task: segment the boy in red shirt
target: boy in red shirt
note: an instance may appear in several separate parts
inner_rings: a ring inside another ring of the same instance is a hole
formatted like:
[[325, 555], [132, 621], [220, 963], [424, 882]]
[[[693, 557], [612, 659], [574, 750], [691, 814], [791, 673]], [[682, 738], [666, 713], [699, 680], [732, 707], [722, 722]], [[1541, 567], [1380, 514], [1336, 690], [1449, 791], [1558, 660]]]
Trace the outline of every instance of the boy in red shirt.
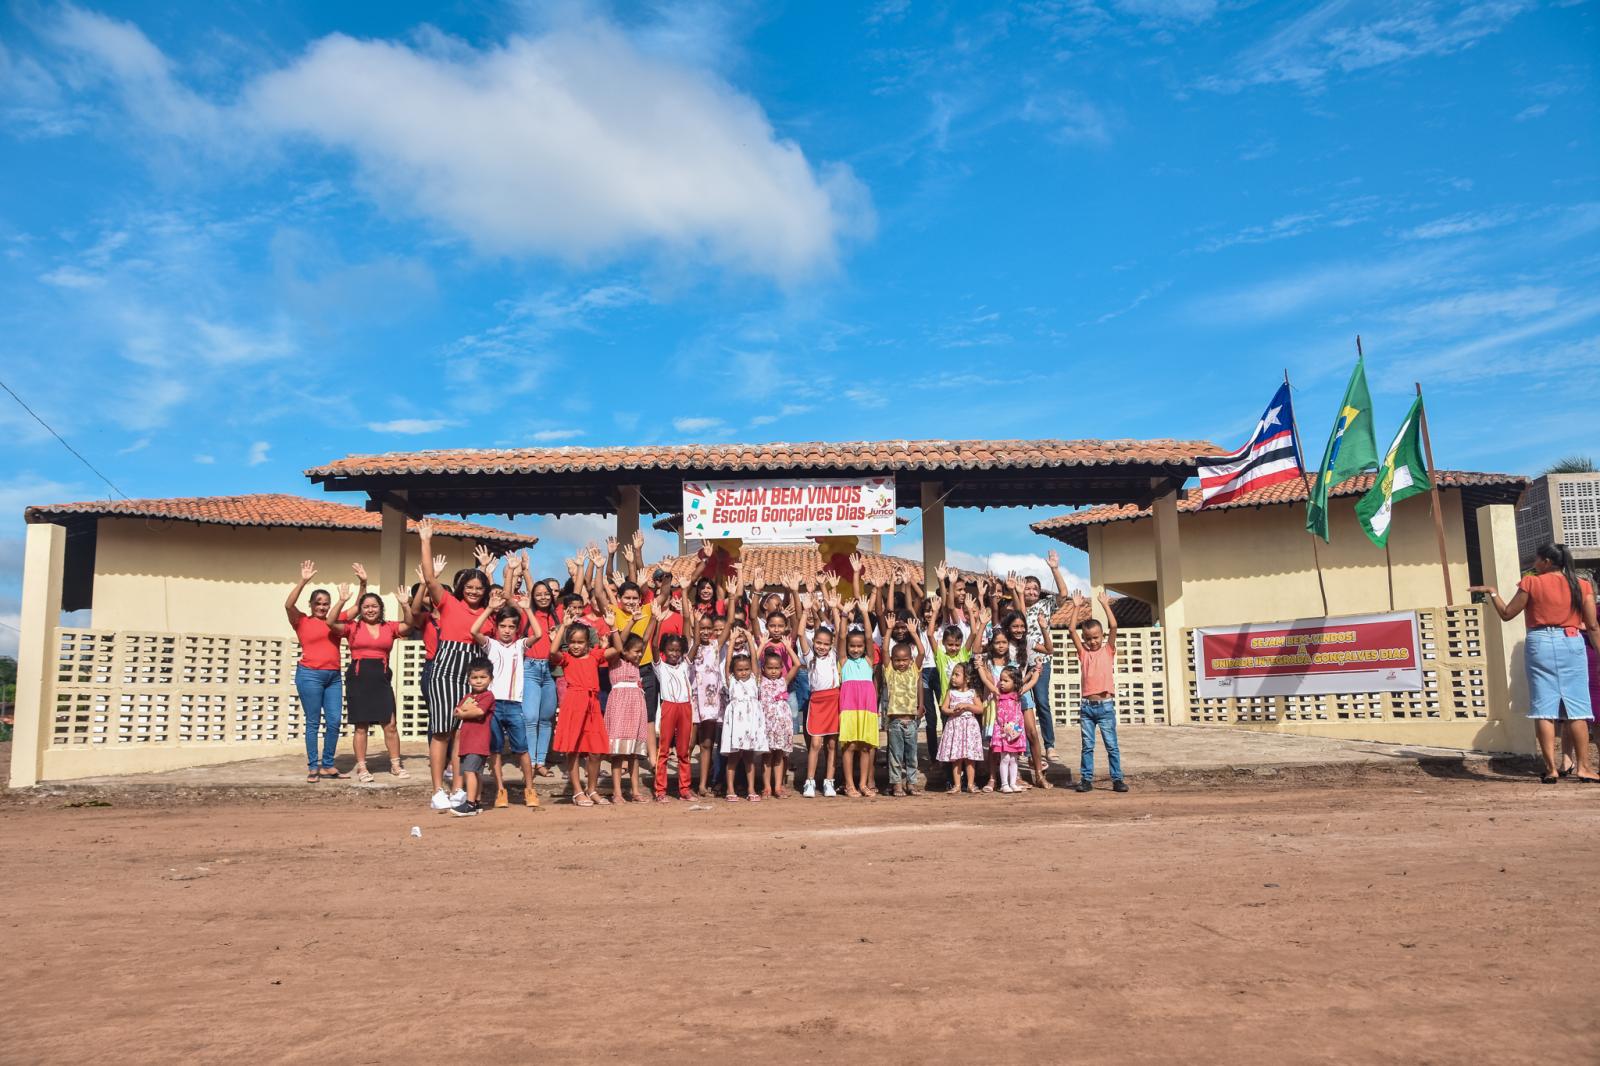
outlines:
[[486, 658], [478, 658], [469, 663], [468, 674], [469, 692], [453, 710], [460, 723], [457, 733], [457, 743], [466, 798], [451, 811], [458, 817], [474, 816], [480, 812], [481, 772], [492, 752], [491, 724], [496, 701], [490, 690], [493, 672], [492, 663]]

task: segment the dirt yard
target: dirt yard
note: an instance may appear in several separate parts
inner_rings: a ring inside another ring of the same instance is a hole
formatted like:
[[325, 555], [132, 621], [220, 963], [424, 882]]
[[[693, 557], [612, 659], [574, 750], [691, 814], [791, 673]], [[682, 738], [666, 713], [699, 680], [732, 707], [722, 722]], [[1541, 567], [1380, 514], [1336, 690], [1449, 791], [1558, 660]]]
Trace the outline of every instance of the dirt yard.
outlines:
[[1432, 778], [1419, 772], [1343, 787], [1235, 786], [1113, 793], [777, 802], [493, 812], [462, 821], [406, 807], [242, 801], [171, 808], [64, 807], [69, 800], [0, 807], [0, 870], [7, 893], [5, 1061], [359, 1062], [521, 1061], [921, 1063], [925, 1062], [1568, 1063], [1600, 1061], [1600, 1039], [1587, 994], [1600, 985], [1595, 949], [1600, 788]]

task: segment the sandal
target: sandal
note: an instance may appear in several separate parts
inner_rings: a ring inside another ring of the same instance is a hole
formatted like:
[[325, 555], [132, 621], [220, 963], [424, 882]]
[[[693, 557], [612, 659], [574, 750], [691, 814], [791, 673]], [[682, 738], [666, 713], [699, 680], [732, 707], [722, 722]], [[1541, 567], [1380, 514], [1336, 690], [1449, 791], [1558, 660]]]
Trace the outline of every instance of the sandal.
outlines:
[[319, 782], [322, 778], [320, 774], [313, 768], [308, 770], [306, 779], [307, 783], [314, 783]]
[[402, 763], [397, 763], [392, 765], [389, 772], [393, 776], [400, 779], [408, 779], [412, 776]]
[[577, 793], [572, 800], [573, 804], [580, 807], [591, 807], [595, 806], [595, 802], [586, 795], [582, 793]]
[[364, 784], [370, 784], [374, 782], [374, 777], [365, 765], [355, 767], [355, 776], [359, 783]]
[[596, 805], [612, 805], [612, 800], [595, 792], [591, 792], [587, 794]]
[[348, 779], [349, 775], [341, 772], [335, 768], [330, 768], [321, 771], [319, 776], [324, 779], [333, 780], [339, 780]]
[[730, 803], [735, 803], [739, 802], [739, 797], [734, 793], [730, 792], [725, 797], [726, 801]]
[[760, 802], [762, 798], [761, 794], [752, 794], [747, 797], [748, 802], [755, 803]]

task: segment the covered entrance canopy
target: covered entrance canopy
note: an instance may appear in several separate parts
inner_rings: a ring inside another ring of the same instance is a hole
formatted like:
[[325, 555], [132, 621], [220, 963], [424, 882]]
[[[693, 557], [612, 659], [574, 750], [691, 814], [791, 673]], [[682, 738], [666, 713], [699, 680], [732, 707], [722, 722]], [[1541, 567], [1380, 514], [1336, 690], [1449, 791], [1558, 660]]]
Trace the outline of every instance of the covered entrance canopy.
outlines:
[[922, 508], [924, 555], [929, 571], [945, 555], [943, 507], [1071, 506], [1122, 503], [1146, 507], [1159, 497], [1175, 493], [1195, 471], [1196, 458], [1221, 452], [1210, 442], [1163, 440], [1013, 440], [832, 442], [583, 448], [579, 447], [433, 451], [348, 457], [307, 471], [309, 479], [329, 490], [366, 493], [368, 510], [392, 510], [398, 517], [431, 514], [523, 514], [616, 513], [619, 538], [637, 531], [641, 513], [667, 515], [679, 510], [683, 480], [895, 476], [898, 506]]

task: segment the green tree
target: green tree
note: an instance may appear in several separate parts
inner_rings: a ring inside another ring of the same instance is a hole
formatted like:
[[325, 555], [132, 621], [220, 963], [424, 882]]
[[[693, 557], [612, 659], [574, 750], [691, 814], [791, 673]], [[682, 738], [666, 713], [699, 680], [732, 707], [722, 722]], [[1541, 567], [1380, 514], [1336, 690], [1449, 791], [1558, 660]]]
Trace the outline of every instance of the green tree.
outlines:
[[1552, 465], [1543, 472], [1547, 475], [1560, 474], [1594, 473], [1597, 469], [1592, 458], [1575, 454], [1563, 458]]

